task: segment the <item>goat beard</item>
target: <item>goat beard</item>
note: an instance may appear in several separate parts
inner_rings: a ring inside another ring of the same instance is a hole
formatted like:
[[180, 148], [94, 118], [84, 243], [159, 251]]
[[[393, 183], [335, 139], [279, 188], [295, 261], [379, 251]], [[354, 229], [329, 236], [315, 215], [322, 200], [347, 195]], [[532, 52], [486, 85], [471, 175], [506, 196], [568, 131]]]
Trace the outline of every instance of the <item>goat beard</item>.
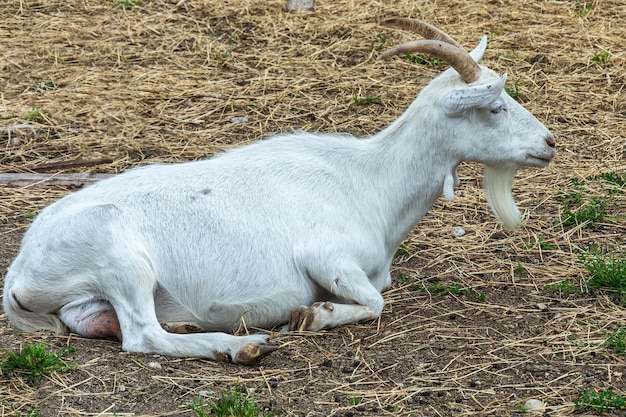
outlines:
[[519, 210], [516, 205], [512, 192], [512, 184], [518, 168], [517, 166], [505, 166], [501, 167], [489, 166], [485, 166], [484, 174], [485, 178], [485, 189], [488, 202], [494, 214], [507, 229], [515, 229], [521, 226], [521, 215]]

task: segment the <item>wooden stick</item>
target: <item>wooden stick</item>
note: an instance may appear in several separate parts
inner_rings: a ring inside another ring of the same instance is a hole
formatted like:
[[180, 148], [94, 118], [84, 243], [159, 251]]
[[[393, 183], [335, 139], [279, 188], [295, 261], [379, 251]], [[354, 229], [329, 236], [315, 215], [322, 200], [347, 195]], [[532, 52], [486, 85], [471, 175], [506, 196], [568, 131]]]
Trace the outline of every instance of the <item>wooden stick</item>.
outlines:
[[104, 164], [109, 164], [113, 162], [113, 160], [109, 158], [103, 158], [90, 160], [86, 159], [79, 158], [77, 159], [40, 164], [25, 168], [26, 170], [36, 172], [42, 172], [57, 171], [63, 169], [81, 167], [89, 167]]
[[115, 174], [95, 174], [77, 173], [55, 174], [18, 173], [17, 173], [0, 173], [0, 185], [4, 186], [23, 187], [43, 187], [62, 186], [76, 188], [80, 188], [98, 181], [104, 179], [112, 177]]

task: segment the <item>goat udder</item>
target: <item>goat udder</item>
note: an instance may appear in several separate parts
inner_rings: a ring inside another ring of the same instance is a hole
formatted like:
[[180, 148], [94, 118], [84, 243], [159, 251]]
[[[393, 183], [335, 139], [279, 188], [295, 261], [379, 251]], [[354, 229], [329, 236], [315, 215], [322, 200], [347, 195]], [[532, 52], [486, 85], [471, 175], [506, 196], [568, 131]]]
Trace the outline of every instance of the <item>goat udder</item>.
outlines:
[[116, 312], [108, 302], [101, 300], [89, 302], [81, 305], [68, 308], [63, 308], [60, 313], [60, 318], [67, 326], [71, 331], [84, 337], [102, 339], [114, 338], [122, 343], [122, 334], [118, 318]]

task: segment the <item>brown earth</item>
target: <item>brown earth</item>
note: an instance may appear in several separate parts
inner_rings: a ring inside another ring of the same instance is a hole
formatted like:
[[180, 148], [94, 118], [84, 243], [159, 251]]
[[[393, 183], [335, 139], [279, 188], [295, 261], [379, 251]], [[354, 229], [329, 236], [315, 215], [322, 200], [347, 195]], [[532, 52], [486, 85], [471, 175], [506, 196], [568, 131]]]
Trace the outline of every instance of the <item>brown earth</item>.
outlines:
[[[32, 387], [11, 374], [0, 377], [0, 415], [23, 415], [38, 409], [43, 416], [193, 415], [185, 405], [201, 394], [214, 399], [238, 383], [255, 390], [258, 404], [287, 416], [509, 416], [521, 414], [521, 404], [534, 397], [547, 405], [538, 415], [567, 417], [575, 413], [574, 403], [584, 389], [626, 391], [626, 356], [614, 353], [604, 342], [613, 329], [626, 323], [626, 310], [605, 293], [550, 291], [549, 285], [565, 281], [582, 290], [588, 275], [577, 254], [594, 243], [623, 257], [626, 203], [624, 188], [593, 177], [603, 173], [626, 175], [624, 122], [626, 114], [624, 52], [626, 8], [621, 1], [427, 1], [397, 2], [317, 1], [315, 13], [285, 14], [283, 1], [146, 0], [131, 7], [132, 1], [5, 1], [0, 8], [0, 173], [59, 172], [115, 173], [143, 164], [192, 160], [275, 133], [297, 129], [370, 135], [398, 117], [425, 84], [446, 66], [418, 65], [399, 58], [384, 62], [374, 61], [377, 51], [412, 38], [411, 34], [379, 25], [384, 18], [398, 16], [419, 17], [441, 27], [471, 49], [485, 33], [491, 38], [484, 64], [509, 75], [509, 89], [519, 91], [519, 100], [552, 130], [557, 139], [558, 159], [546, 169], [520, 171], [514, 192], [526, 220], [522, 230], [504, 232], [489, 212], [482, 193], [480, 167], [465, 163], [460, 170], [462, 183], [453, 202], [439, 201], [403, 244], [393, 265], [394, 287], [385, 294], [386, 307], [381, 320], [308, 335], [270, 333], [281, 349], [252, 367], [124, 353], [115, 342], [17, 332], [0, 313], [0, 346], [14, 351], [27, 342], [45, 342], [54, 353], [69, 345], [77, 350], [68, 357], [78, 369], [45, 377], [40, 387]], [[33, 214], [71, 191], [62, 187], [0, 187], [0, 270], [4, 273]], [[561, 226], [564, 197], [576, 193], [587, 206], [595, 198], [607, 198], [607, 216], [595, 225]], [[457, 239], [451, 233], [454, 226], [462, 226], [467, 234]], [[361, 106], [356, 98], [377, 100]], [[449, 290], [437, 293], [436, 281]]]

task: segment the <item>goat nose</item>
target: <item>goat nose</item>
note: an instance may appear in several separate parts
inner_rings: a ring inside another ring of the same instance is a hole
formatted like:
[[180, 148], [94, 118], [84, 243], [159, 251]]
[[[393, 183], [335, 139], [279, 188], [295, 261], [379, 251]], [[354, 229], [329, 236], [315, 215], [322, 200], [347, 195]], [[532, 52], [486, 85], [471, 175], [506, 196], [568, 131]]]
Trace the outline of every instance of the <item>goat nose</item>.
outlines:
[[545, 141], [548, 146], [552, 148], [555, 148], [555, 144], [556, 145], [554, 137], [551, 134], [545, 137]]

